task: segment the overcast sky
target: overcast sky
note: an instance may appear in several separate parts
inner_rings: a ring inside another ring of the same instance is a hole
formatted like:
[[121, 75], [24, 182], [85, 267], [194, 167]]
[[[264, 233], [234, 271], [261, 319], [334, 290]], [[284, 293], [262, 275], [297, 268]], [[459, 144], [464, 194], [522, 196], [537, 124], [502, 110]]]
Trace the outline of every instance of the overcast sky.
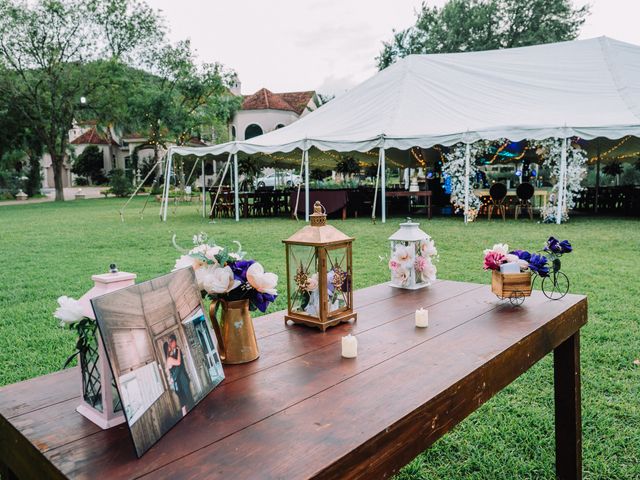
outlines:
[[[338, 94], [370, 77], [376, 72], [375, 57], [381, 49], [381, 42], [390, 38], [393, 29], [404, 29], [415, 22], [414, 10], [421, 4], [421, 0], [235, 0], [231, 2], [216, 0], [147, 0], [151, 5], [163, 11], [171, 30], [170, 35], [171, 40], [190, 38], [202, 61], [211, 62], [218, 61], [238, 72], [242, 85], [242, 93], [249, 94], [263, 87], [275, 92], [303, 90], [316, 90], [322, 93]], [[640, 0], [574, 0], [575, 5], [592, 4], [592, 12], [583, 28], [581, 39], [604, 35], [640, 45]], [[430, 5], [442, 5], [445, 0], [428, 0]]]

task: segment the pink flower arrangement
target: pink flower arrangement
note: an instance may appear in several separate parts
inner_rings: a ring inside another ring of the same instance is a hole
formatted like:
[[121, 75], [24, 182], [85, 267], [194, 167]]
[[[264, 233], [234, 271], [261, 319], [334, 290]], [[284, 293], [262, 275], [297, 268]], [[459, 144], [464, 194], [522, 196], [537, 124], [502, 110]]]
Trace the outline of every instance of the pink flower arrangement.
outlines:
[[491, 250], [490, 250], [485, 254], [484, 263], [484, 270], [500, 270], [500, 265], [506, 262], [506, 257], [503, 253]]

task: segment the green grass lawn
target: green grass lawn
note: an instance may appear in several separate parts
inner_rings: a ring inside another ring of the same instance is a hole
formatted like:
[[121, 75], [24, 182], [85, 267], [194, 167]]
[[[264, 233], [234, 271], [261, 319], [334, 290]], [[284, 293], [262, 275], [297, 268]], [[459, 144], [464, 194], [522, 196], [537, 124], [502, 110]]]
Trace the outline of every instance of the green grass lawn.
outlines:
[[[138, 214], [143, 201], [137, 198], [128, 209], [124, 224], [117, 214], [123, 200], [99, 199], [64, 203], [0, 207], [0, 386], [58, 370], [75, 345], [72, 333], [59, 327], [52, 315], [58, 295], [78, 297], [91, 287], [90, 274], [106, 271], [109, 263], [114, 262], [123, 270], [137, 273], [139, 282], [170, 271], [178, 254], [170, 243], [173, 233], [187, 247], [193, 234], [203, 231], [221, 245], [238, 239], [250, 256], [284, 278], [284, 245], [280, 242], [304, 224], [285, 219], [258, 219], [237, 223], [226, 219], [211, 225], [198, 217], [194, 206], [181, 206], [165, 225], [157, 221], [158, 204], [151, 204], [142, 220]], [[640, 368], [632, 363], [640, 357], [640, 221], [633, 219], [606, 219], [574, 218], [567, 226], [543, 225], [526, 221], [481, 221], [465, 226], [460, 219], [434, 219], [421, 226], [435, 238], [440, 255], [439, 278], [488, 283], [491, 276], [482, 270], [482, 250], [499, 242], [526, 249], [539, 249], [550, 234], [571, 240], [576, 251], [563, 259], [563, 269], [571, 278], [571, 292], [589, 295], [589, 324], [582, 330], [583, 432], [585, 478], [612, 479], [640, 478]], [[550, 355], [486, 404], [398, 474], [400, 479], [443, 478], [509, 479], [513, 478], [554, 478], [553, 381], [552, 363]], [[354, 245], [355, 284], [359, 288], [387, 280], [386, 264], [378, 258], [387, 254], [387, 237], [397, 228], [398, 218], [381, 225], [363, 219], [331, 222], [357, 239]], [[285, 308], [285, 299], [282, 295], [270, 310]]]

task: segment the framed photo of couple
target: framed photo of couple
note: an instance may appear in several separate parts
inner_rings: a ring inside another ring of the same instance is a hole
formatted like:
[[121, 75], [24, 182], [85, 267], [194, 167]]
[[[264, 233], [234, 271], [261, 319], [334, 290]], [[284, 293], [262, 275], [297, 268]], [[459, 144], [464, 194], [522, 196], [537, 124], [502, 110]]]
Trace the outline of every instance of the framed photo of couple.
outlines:
[[187, 268], [93, 299], [92, 304], [106, 351], [138, 457], [142, 455], [224, 379], [223, 369], [211, 329], [205, 317], [193, 269]]

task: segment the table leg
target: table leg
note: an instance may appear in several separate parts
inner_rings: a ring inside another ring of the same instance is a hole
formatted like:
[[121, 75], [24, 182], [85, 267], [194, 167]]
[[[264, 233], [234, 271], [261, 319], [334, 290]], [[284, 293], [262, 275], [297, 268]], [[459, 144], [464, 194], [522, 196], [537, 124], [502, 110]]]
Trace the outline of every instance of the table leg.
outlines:
[[556, 477], [562, 480], [575, 479], [582, 479], [582, 443], [581, 420], [580, 350], [579, 331], [554, 349], [554, 380], [555, 402], [555, 429], [556, 451]]

